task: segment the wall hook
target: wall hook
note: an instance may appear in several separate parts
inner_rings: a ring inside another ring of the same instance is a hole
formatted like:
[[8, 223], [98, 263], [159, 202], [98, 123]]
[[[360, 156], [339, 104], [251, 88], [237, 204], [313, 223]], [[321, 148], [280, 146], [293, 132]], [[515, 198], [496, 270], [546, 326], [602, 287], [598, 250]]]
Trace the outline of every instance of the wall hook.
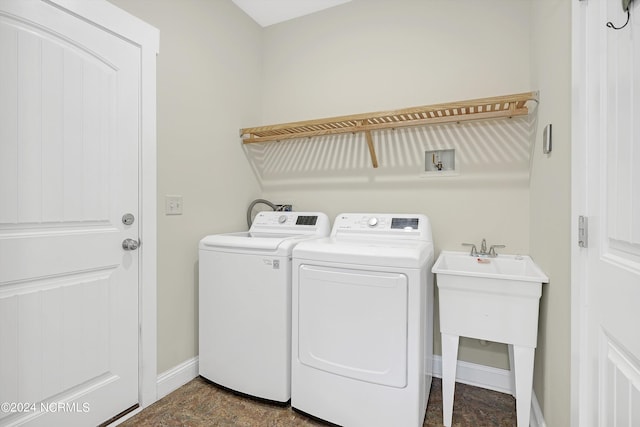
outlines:
[[626, 10], [627, 14], [627, 20], [624, 25], [620, 26], [622, 27], [617, 27], [610, 21], [606, 23], [606, 26], [615, 30], [619, 30], [624, 28], [625, 27], [626, 27], [630, 20], [630, 10], [628, 9]]
[[624, 28], [625, 27], [626, 27], [630, 20], [630, 5], [633, 0], [621, 0], [622, 9], [627, 12], [627, 20], [624, 25], [620, 26], [622, 27], [617, 27], [610, 21], [606, 23], [606, 26], [615, 30], [619, 30]]

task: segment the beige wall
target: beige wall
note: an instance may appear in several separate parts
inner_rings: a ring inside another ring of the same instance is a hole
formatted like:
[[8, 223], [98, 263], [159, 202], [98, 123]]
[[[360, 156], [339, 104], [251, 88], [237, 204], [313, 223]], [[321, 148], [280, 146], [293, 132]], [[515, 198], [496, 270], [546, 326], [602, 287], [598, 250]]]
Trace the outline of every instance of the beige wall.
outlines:
[[[198, 355], [197, 288], [198, 240], [209, 234], [246, 228], [245, 212], [250, 201], [259, 196], [259, 189], [241, 149], [238, 133], [241, 123], [257, 121], [259, 116], [255, 100], [260, 87], [261, 28], [229, 1], [187, 0], [109, 0], [160, 30], [160, 52], [157, 65], [158, 133], [158, 371], [162, 372]], [[180, 216], [165, 216], [163, 199], [166, 194], [184, 196], [184, 214]]]
[[266, 28], [264, 32], [264, 77], [262, 119], [265, 124], [399, 108], [480, 97], [529, 91], [529, 1], [489, 0], [480, 2], [471, 0], [354, 0], [343, 5]]
[[[534, 389], [544, 413], [546, 423], [550, 427], [570, 426], [569, 412], [570, 400], [570, 317], [571, 313], [570, 278], [570, 250], [571, 240], [570, 226], [571, 174], [570, 134], [571, 118], [571, 3], [564, 0], [542, 0], [532, 2], [532, 81], [534, 86], [540, 88], [539, 127], [531, 180], [530, 227], [531, 252], [534, 258], [550, 278], [550, 283], [544, 286], [541, 302], [538, 345], [535, 364]], [[542, 154], [541, 141], [542, 130], [546, 124], [553, 124], [553, 152], [549, 155]]]
[[[342, 6], [266, 28], [264, 34], [263, 124], [407, 107], [536, 90], [530, 83], [530, 2], [505, 0], [419, 1], [354, 0]], [[463, 169], [460, 176], [436, 181], [418, 178], [397, 184], [350, 184], [291, 189], [267, 187], [262, 196], [277, 203], [292, 203], [295, 210], [320, 210], [332, 217], [341, 212], [356, 211], [425, 213], [432, 222], [436, 250], [463, 250], [461, 242], [479, 242], [484, 237], [489, 243], [506, 244], [509, 253], [529, 253], [529, 183], [511, 179], [495, 182], [471, 182], [465, 178]], [[460, 349], [461, 360], [508, 369], [508, 357], [505, 345], [493, 343], [483, 347], [477, 340], [462, 339]], [[436, 352], [440, 351], [437, 333]], [[382, 171], [370, 171], [372, 177]]]

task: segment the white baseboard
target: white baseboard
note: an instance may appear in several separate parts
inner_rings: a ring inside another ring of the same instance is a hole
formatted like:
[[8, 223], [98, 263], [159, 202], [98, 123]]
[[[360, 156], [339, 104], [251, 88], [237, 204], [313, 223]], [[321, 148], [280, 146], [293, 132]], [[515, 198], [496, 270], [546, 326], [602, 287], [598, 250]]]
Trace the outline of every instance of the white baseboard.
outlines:
[[183, 385], [195, 378], [199, 375], [199, 370], [198, 357], [196, 356], [158, 375], [157, 382], [157, 398], [158, 400], [174, 391]]
[[[512, 395], [515, 395], [513, 388], [511, 377], [511, 371], [462, 361], [458, 361], [456, 369], [456, 382], [492, 390]], [[546, 427], [542, 411], [534, 391], [533, 391], [530, 423], [530, 427]], [[442, 357], [438, 355], [434, 355], [433, 374], [437, 378], [442, 378]]]
[[[456, 369], [456, 381], [462, 383], [496, 391], [503, 393], [514, 395], [512, 391], [511, 371], [462, 361], [458, 361]], [[442, 378], [442, 357], [438, 355], [434, 355], [434, 376]]]

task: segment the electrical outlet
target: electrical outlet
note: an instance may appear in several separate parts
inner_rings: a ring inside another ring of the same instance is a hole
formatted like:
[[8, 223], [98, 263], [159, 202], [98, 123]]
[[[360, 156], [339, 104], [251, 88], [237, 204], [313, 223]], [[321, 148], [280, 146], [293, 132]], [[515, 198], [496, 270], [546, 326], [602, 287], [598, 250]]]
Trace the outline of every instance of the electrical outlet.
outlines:
[[276, 210], [279, 211], [285, 211], [287, 212], [292, 211], [292, 205], [290, 204], [279, 204], [277, 205], [276, 206]]
[[183, 197], [180, 195], [165, 195], [165, 215], [182, 215], [183, 211]]

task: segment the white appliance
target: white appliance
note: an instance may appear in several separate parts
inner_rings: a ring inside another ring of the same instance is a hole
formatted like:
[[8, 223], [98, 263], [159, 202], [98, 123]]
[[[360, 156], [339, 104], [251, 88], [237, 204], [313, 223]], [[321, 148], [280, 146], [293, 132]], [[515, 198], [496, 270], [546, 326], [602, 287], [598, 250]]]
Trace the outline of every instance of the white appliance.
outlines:
[[398, 426], [417, 427], [423, 425], [432, 378], [433, 340], [433, 275], [431, 271], [434, 255], [431, 227], [425, 215], [346, 213], [336, 217], [330, 237], [301, 243], [293, 250], [292, 315], [292, 391], [291, 404], [295, 409], [342, 426]]
[[199, 242], [199, 373], [208, 380], [233, 390], [253, 396], [279, 402], [287, 402], [290, 398], [291, 318], [291, 259], [293, 247], [299, 242], [328, 235], [330, 227], [326, 214], [315, 212], [259, 212], [249, 231], [207, 236]]

